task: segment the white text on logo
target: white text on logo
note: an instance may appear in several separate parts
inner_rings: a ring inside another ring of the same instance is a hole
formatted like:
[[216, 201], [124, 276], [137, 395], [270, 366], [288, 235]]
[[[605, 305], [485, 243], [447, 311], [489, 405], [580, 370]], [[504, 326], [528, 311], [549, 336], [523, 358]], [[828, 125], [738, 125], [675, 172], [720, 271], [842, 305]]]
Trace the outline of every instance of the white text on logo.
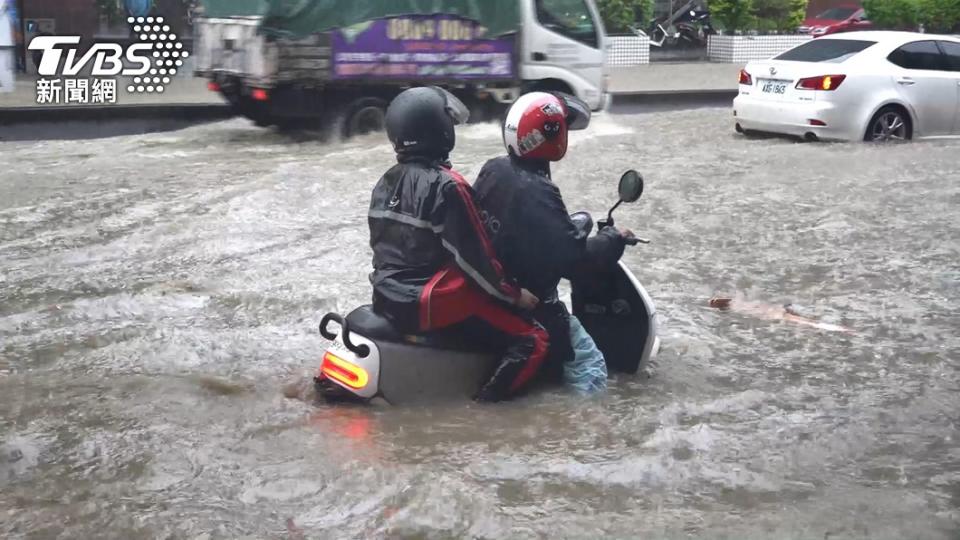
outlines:
[[[153, 48], [153, 43], [139, 43], [131, 45], [125, 52], [119, 44], [103, 43], [95, 44], [81, 57], [77, 59], [80, 36], [38, 36], [29, 43], [29, 49], [42, 51], [41, 61], [37, 72], [43, 76], [63, 75], [68, 76], [75, 76], [92, 61], [91, 75], [96, 77], [121, 75], [126, 76], [144, 75], [150, 68], [150, 52]], [[123, 57], [132, 64], [139, 64], [138, 67], [124, 68]]]

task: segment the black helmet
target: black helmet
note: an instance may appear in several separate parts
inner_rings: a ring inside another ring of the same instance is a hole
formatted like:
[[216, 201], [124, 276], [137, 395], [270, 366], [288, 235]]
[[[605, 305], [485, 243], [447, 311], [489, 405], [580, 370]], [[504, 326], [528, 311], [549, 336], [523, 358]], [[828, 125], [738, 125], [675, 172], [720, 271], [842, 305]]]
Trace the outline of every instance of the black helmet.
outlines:
[[395, 97], [388, 107], [386, 115], [386, 128], [388, 137], [398, 154], [407, 155], [420, 155], [445, 159], [455, 146], [455, 126], [466, 122], [469, 112], [460, 100], [445, 90], [435, 86], [409, 88]]

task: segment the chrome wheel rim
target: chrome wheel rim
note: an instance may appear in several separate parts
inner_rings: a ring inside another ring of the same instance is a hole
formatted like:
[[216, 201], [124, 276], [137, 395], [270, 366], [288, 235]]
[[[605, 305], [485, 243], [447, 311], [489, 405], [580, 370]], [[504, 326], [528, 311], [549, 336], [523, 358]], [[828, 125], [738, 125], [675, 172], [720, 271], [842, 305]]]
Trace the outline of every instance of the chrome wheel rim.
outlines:
[[907, 124], [903, 117], [900, 113], [891, 111], [883, 114], [877, 118], [871, 128], [871, 140], [875, 142], [888, 142], [905, 141], [907, 138]]

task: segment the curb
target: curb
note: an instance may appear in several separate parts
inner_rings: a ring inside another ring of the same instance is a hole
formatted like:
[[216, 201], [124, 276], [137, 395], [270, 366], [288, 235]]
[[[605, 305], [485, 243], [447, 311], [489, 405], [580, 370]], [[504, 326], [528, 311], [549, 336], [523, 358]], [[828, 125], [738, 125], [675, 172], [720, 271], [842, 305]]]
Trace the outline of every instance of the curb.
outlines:
[[[142, 104], [100, 106], [52, 107], [35, 106], [27, 107], [0, 107], [0, 125], [47, 123], [58, 123], [76, 121], [111, 122], [121, 120], [151, 120], [155, 119], [193, 121], [207, 121], [227, 119], [236, 115], [228, 104]], [[630, 92], [610, 92], [611, 104], [652, 105], [674, 105], [678, 106], [729, 103], [737, 96], [738, 90], [714, 89], [706, 90], [644, 91]]]
[[76, 122], [114, 122], [120, 120], [168, 120], [201, 121], [226, 119], [235, 116], [230, 106], [225, 104], [147, 104], [143, 105], [111, 105], [107, 106], [47, 107], [40, 106], [0, 108], [0, 125]]
[[731, 102], [738, 94], [738, 89], [713, 89], [709, 90], [690, 90], [656, 91], [619, 92], [610, 94], [613, 102], [644, 104], [642, 103], [673, 104], [678, 105], [701, 102]]

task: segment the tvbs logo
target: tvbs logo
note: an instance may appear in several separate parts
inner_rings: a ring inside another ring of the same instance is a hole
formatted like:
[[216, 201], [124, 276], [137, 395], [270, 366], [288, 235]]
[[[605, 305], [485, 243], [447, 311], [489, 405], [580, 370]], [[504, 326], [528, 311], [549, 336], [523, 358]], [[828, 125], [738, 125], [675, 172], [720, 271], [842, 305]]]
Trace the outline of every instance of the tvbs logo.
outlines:
[[[71, 102], [70, 96], [82, 96], [80, 89], [95, 86], [101, 88], [117, 86], [114, 77], [133, 77], [126, 91], [133, 93], [154, 92], [161, 93], [189, 55], [169, 25], [164, 24], [163, 17], [131, 17], [127, 19], [138, 41], [125, 47], [116, 43], [95, 43], [81, 55], [80, 48], [81, 36], [39, 36], [32, 39], [28, 49], [41, 52], [38, 73], [41, 77], [68, 77], [64, 81], [42, 79], [38, 80], [38, 103], [59, 103], [60, 87], [67, 93], [67, 102]], [[75, 79], [81, 72], [94, 80]]]

